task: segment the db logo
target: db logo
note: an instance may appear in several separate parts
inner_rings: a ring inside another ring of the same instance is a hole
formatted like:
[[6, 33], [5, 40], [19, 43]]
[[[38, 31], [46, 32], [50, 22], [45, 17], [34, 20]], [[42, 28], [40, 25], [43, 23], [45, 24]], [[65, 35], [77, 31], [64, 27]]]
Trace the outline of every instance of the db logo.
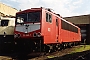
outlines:
[[50, 28], [48, 28], [48, 31], [50, 31]]

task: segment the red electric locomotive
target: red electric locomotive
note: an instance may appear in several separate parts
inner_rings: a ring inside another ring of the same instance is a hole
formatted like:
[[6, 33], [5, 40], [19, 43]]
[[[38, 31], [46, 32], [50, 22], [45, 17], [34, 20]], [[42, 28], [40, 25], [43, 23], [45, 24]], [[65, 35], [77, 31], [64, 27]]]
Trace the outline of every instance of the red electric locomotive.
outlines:
[[80, 28], [69, 22], [65, 20], [58, 14], [53, 13], [50, 9], [40, 8], [33, 8], [29, 9], [26, 10], [22, 11], [21, 11], [17, 13], [16, 14], [16, 21], [15, 28], [14, 32], [15, 44], [18, 45], [19, 48], [23, 50], [27, 50], [32, 52], [37, 51], [48, 51], [50, 52], [52, 50], [60, 49], [62, 45], [63, 46], [68, 46], [73, 44], [76, 43], [80, 42], [81, 40]]

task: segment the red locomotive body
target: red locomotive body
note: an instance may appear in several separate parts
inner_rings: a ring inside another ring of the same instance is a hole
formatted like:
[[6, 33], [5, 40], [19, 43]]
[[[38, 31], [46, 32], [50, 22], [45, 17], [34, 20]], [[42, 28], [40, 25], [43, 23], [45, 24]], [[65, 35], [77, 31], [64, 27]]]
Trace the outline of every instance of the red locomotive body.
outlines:
[[69, 22], [60, 17], [60, 15], [53, 13], [50, 9], [40, 8], [33, 8], [29, 9], [16, 13], [16, 21], [14, 33], [15, 42], [18, 44], [21, 44], [21, 41], [23, 46], [24, 44], [24, 47], [26, 43], [26, 47], [28, 44], [29, 46], [27, 47], [31, 49], [30, 50], [34, 51], [37, 50], [41, 51], [42, 50], [50, 50], [55, 48], [60, 49], [60, 47], [62, 44], [69, 45], [74, 43], [75, 42], [80, 42], [81, 40], [80, 28]]

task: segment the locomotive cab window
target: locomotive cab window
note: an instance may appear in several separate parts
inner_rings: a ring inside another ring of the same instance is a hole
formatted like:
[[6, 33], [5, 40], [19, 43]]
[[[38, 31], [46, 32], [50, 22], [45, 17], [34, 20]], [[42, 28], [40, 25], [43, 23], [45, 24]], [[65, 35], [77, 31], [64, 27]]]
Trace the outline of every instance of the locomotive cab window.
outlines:
[[16, 22], [17, 24], [22, 23], [24, 23], [27, 19], [27, 14], [23, 13], [24, 14], [20, 14], [16, 15]]
[[8, 26], [9, 20], [1, 20], [1, 26]]
[[19, 23], [32, 22], [40, 22], [40, 12], [28, 12], [30, 13], [26, 13], [18, 14], [16, 16], [16, 23], [18, 23], [19, 25]]
[[40, 12], [29, 12], [27, 18], [28, 16], [27, 22], [40, 22]]
[[47, 22], [51, 23], [52, 21], [52, 15], [48, 13], [46, 13], [46, 22]]

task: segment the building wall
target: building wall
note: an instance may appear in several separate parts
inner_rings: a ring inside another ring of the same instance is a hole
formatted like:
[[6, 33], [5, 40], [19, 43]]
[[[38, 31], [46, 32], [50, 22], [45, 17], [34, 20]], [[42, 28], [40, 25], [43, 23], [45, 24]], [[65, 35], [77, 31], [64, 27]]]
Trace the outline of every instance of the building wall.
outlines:
[[9, 6], [6, 5], [0, 2], [0, 16], [4, 15], [11, 16], [15, 16], [16, 12], [18, 12], [18, 10]]
[[75, 24], [90, 24], [89, 16], [90, 16], [90, 15], [81, 15], [83, 16], [79, 16], [69, 17], [65, 17], [65, 19]]

